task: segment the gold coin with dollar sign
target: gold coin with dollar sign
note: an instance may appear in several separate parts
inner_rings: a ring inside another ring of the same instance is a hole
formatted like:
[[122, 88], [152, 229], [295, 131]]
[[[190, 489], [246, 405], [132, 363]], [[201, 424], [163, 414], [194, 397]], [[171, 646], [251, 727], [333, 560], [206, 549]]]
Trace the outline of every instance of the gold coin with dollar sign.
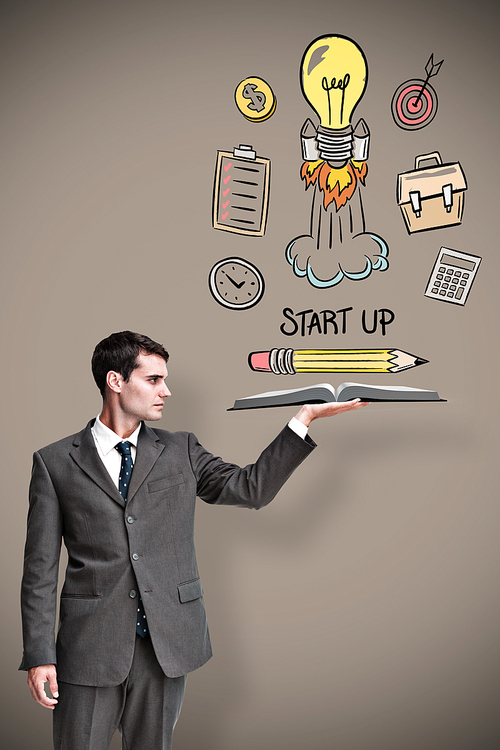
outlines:
[[256, 77], [249, 77], [240, 82], [235, 91], [235, 101], [238, 108], [245, 118], [253, 122], [263, 122], [272, 116], [275, 111], [277, 100], [271, 88], [263, 79]]

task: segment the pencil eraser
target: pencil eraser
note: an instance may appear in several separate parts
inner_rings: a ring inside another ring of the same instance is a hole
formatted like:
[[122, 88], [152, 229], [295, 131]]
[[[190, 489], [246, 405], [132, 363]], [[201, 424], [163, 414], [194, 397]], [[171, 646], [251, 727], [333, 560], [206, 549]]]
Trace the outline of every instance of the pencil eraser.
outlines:
[[255, 371], [270, 372], [272, 371], [269, 363], [270, 355], [269, 351], [263, 351], [261, 352], [252, 352], [249, 356], [249, 360], [248, 358], [250, 368]]

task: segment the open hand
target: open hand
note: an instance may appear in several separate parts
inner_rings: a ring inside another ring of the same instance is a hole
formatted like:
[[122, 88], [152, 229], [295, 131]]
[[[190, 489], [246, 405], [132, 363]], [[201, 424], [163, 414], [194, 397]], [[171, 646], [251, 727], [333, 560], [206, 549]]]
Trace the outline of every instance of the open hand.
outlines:
[[307, 426], [316, 419], [326, 417], [334, 416], [344, 412], [354, 410], [368, 405], [368, 402], [361, 402], [360, 399], [356, 399], [346, 402], [335, 402], [323, 404], [304, 404], [295, 418]]

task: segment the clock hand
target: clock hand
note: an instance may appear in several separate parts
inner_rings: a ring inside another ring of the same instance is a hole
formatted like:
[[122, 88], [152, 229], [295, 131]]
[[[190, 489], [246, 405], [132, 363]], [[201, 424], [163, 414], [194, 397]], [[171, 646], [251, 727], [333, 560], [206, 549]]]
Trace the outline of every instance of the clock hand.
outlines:
[[242, 287], [245, 282], [245, 280], [239, 284], [236, 282], [226, 273], [226, 275], [227, 277], [236, 288], [239, 289]]

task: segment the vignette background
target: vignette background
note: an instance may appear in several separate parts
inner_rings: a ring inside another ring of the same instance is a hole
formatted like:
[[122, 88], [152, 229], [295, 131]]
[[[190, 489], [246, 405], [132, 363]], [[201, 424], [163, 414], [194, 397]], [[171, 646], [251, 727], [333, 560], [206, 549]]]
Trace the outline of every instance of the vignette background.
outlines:
[[[211, 451], [242, 464], [253, 460], [294, 411], [225, 412], [237, 396], [318, 382], [316, 375], [288, 380], [249, 372], [247, 352], [274, 346], [350, 347], [392, 345], [425, 357], [430, 363], [397, 378], [401, 384], [438, 389], [448, 404], [375, 406], [311, 427], [319, 446], [267, 510], [258, 513], [198, 505], [197, 551], [215, 657], [191, 677], [176, 737], [176, 750], [282, 749], [391, 750], [497, 748], [500, 736], [498, 714], [498, 282], [496, 182], [498, 123], [498, 10], [492, 2], [403, 5], [392, 0], [347, 5], [322, 1], [233, 4], [223, 2], [29, 2], [2, 4], [1, 85], [2, 379], [3, 589], [4, 616], [2, 710], [6, 746], [15, 750], [50, 747], [50, 713], [33, 704], [22, 673], [15, 672], [21, 657], [18, 601], [31, 455], [39, 447], [81, 429], [101, 406], [88, 366], [94, 344], [113, 330], [136, 329], [164, 343], [171, 354], [169, 385], [173, 393], [159, 427], [192, 430]], [[298, 70], [303, 51], [316, 36], [343, 33], [362, 46], [369, 63], [369, 84], [356, 115], [365, 118], [373, 135], [364, 202], [368, 227], [388, 239], [390, 269], [358, 284], [345, 282], [330, 292], [318, 292], [294, 277], [283, 256], [287, 240], [307, 230], [310, 200], [300, 180], [300, 126], [312, 113], [299, 91]], [[243, 238], [211, 229], [211, 199], [216, 150], [227, 150], [246, 142], [272, 160], [270, 218], [264, 239]], [[408, 237], [395, 201], [396, 174], [412, 168], [415, 155], [440, 149], [445, 161], [461, 161], [469, 184], [463, 226]], [[256, 308], [234, 313], [217, 306], [208, 291], [207, 276], [214, 262], [233, 254], [256, 263], [266, 278], [266, 296]], [[432, 125], [413, 134], [397, 129], [389, 112], [392, 93], [403, 80], [421, 77], [430, 52], [446, 62], [434, 82], [440, 108]], [[481, 255], [483, 261], [465, 309], [431, 302], [422, 295], [440, 245]], [[347, 335], [288, 339], [279, 333], [283, 307], [337, 310], [352, 305]], [[244, 120], [233, 104], [237, 82], [252, 74], [266, 78], [278, 96], [278, 110], [268, 122], [257, 125]], [[388, 306], [397, 314], [385, 338], [361, 332], [360, 311]]]

